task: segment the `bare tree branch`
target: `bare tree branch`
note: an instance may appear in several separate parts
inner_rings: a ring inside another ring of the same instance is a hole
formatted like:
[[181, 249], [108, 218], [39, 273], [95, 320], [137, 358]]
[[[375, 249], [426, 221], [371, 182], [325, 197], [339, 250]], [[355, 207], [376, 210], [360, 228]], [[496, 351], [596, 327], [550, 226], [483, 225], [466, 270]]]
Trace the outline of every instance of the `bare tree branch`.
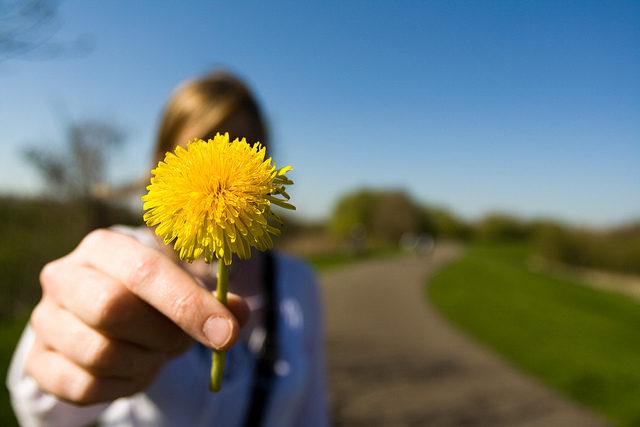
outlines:
[[0, 0], [0, 62], [19, 57], [26, 59], [47, 59], [76, 57], [88, 54], [92, 51], [95, 45], [94, 38], [86, 34], [78, 37], [75, 41], [59, 42], [51, 42], [53, 37], [61, 27], [58, 15], [59, 0]]
[[120, 147], [126, 138], [125, 132], [113, 123], [98, 119], [85, 119], [69, 123], [66, 127], [66, 147], [59, 152], [52, 152], [48, 147], [53, 144], [44, 144], [44, 146], [29, 146], [24, 151], [25, 158], [42, 176], [49, 187], [53, 196], [62, 199], [94, 199], [94, 188], [106, 181], [108, 169], [109, 157], [113, 149]]

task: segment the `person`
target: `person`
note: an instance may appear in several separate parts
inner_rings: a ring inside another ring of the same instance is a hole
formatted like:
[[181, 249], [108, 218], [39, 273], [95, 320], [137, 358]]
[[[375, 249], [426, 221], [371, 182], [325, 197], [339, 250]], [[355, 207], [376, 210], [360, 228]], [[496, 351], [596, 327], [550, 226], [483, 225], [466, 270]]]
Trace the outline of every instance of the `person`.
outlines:
[[[228, 307], [224, 306], [211, 296], [216, 287], [214, 269], [200, 259], [190, 264], [180, 261], [177, 254], [147, 227], [136, 228], [119, 226], [90, 232], [69, 255], [45, 265], [41, 273], [42, 298], [36, 306], [13, 357], [7, 381], [15, 414], [22, 426], [77, 426], [93, 424], [112, 426], [324, 426], [329, 424], [321, 307], [315, 276], [305, 264], [283, 253], [254, 251], [248, 260], [234, 259], [230, 269]], [[258, 105], [245, 83], [227, 72], [218, 71], [180, 85], [166, 105], [158, 134], [154, 165], [177, 146], [195, 138], [208, 139], [218, 132], [267, 143], [267, 132]], [[216, 394], [208, 391], [212, 349], [227, 351], [222, 390]]]

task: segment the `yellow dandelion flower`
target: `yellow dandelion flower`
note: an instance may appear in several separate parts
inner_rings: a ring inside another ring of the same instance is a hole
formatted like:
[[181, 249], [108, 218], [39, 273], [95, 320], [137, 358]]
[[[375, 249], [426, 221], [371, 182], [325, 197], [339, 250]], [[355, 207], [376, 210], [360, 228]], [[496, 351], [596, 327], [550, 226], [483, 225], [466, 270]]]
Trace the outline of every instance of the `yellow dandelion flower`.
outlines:
[[276, 169], [270, 158], [265, 160], [265, 148], [259, 143], [250, 146], [244, 138], [230, 143], [228, 133], [224, 135], [217, 134], [214, 139], [207, 142], [197, 139], [188, 143], [186, 149], [177, 146], [175, 153], [167, 153], [164, 160], [152, 172], [151, 184], [147, 188], [148, 194], [142, 197], [145, 212], [144, 219], [148, 226], [156, 226], [156, 234], [163, 237], [166, 245], [174, 241], [174, 249], [178, 251], [181, 259], [192, 262], [202, 256], [208, 264], [215, 256], [227, 265], [231, 264], [233, 252], [243, 259], [249, 259], [252, 246], [262, 251], [273, 248], [272, 235], [279, 235], [280, 231], [268, 223], [269, 216], [282, 223], [278, 215], [270, 209], [272, 204], [289, 209], [296, 209], [288, 202], [289, 198], [284, 186], [293, 184], [285, 175], [292, 167]]

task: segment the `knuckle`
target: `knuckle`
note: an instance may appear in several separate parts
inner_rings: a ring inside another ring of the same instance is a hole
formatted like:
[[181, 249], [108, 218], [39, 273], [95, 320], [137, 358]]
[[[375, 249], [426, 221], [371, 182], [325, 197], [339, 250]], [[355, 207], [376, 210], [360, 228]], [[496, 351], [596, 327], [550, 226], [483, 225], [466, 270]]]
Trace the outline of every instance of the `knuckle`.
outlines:
[[24, 365], [24, 369], [26, 374], [34, 379], [39, 382], [39, 368], [42, 364], [43, 346], [42, 344], [38, 342], [38, 337], [36, 334], [34, 344], [29, 350], [25, 358]]
[[103, 246], [105, 241], [108, 239], [112, 232], [108, 230], [104, 229], [96, 229], [88, 233], [82, 240], [79, 246], [99, 246], [97, 247]]
[[170, 304], [171, 316], [170, 315], [172, 321], [179, 325], [189, 324], [189, 319], [193, 318], [194, 312], [199, 305], [198, 299], [199, 295], [198, 292], [187, 292], [178, 296], [172, 300]]
[[44, 293], [52, 286], [55, 281], [55, 278], [59, 275], [61, 260], [56, 260], [48, 263], [41, 269], [39, 277], [41, 287]]
[[137, 384], [137, 381], [96, 376], [87, 372], [83, 374], [71, 376], [62, 374], [58, 376], [52, 392], [63, 399], [79, 406], [87, 406], [114, 400], [118, 398], [128, 396], [142, 390]]
[[60, 386], [64, 391], [63, 397], [75, 404], [79, 406], [87, 406], [103, 402], [107, 398], [101, 390], [100, 379], [92, 376], [77, 376], [79, 377], [65, 379], [66, 383]]
[[84, 237], [76, 249], [69, 254], [61, 258], [49, 262], [41, 269], [39, 277], [40, 282], [43, 292], [50, 288], [56, 284], [60, 275], [64, 273], [67, 265], [77, 254], [80, 249], [88, 247], [91, 248], [98, 247], [96, 248], [104, 247], [105, 241], [112, 232], [104, 229], [98, 229], [90, 232]]
[[87, 406], [105, 402], [112, 401], [118, 398], [130, 396], [147, 388], [155, 378], [156, 374], [149, 374], [149, 375], [126, 379], [109, 378], [93, 376], [89, 375], [84, 377], [74, 378], [66, 384], [61, 386], [65, 389], [64, 395], [73, 403], [79, 406]]
[[160, 255], [154, 251], [144, 251], [139, 253], [134, 265], [129, 274], [129, 284], [134, 288], [138, 286], [142, 286], [153, 281], [157, 276], [163, 260]]
[[128, 294], [125, 290], [117, 288], [104, 289], [99, 295], [93, 303], [93, 309], [94, 317], [91, 323], [96, 328], [104, 331], [108, 331], [127, 323], [131, 317], [129, 307]]
[[76, 372], [72, 376], [68, 370], [58, 369], [48, 369], [43, 372], [42, 365], [43, 361], [42, 356], [43, 352], [31, 350], [25, 362], [25, 372], [37, 381], [39, 386], [43, 391], [58, 397], [64, 401], [83, 406], [98, 403], [95, 399], [95, 387], [94, 383], [97, 378], [84, 371]]
[[46, 319], [47, 316], [45, 315], [44, 302], [41, 300], [35, 307], [32, 312], [30, 316], [30, 324], [34, 331], [37, 331]]
[[87, 344], [83, 353], [83, 359], [82, 363], [86, 370], [95, 374], [108, 375], [121, 363], [117, 347], [108, 339], [94, 339], [92, 342]]

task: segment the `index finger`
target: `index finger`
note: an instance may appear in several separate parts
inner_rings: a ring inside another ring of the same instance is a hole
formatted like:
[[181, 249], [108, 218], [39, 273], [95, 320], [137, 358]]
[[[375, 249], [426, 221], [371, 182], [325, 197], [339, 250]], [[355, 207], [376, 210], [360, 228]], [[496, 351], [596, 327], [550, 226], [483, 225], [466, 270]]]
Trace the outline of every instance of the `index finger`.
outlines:
[[108, 230], [97, 230], [87, 235], [75, 252], [82, 262], [113, 277], [120, 282], [133, 293], [163, 314], [192, 337], [206, 346], [218, 350], [227, 350], [237, 341], [239, 333], [239, 324], [233, 314], [208, 291], [200, 286], [191, 276], [159, 251], [141, 243], [132, 237]]

